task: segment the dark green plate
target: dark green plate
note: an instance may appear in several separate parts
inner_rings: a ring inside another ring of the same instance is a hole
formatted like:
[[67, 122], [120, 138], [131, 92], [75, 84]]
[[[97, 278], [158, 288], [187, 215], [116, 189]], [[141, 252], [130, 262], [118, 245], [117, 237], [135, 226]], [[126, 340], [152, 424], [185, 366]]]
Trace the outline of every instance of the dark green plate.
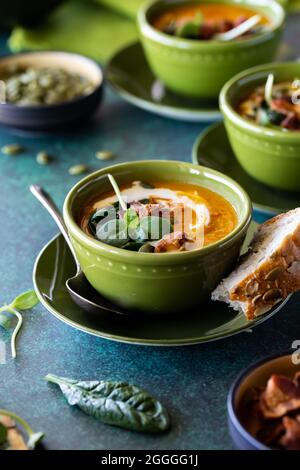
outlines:
[[218, 123], [211, 126], [201, 133], [194, 143], [192, 153], [192, 159], [193, 163], [203, 165], [217, 170], [229, 176], [240, 184], [247, 192], [251, 199], [255, 209], [268, 215], [272, 215], [292, 209], [299, 206], [300, 200], [300, 193], [277, 190], [264, 185], [247, 174], [243, 169], [237, 160], [233, 152], [228, 139], [225, 128], [223, 123]]
[[[47, 310], [62, 321], [82, 331], [104, 338], [126, 343], [159, 346], [171, 346], [188, 345], [212, 341], [236, 334], [243, 331], [247, 331], [271, 317], [282, 308], [286, 301], [279, 304], [269, 313], [252, 322], [248, 322], [242, 314], [238, 314], [223, 303], [213, 302], [203, 305], [196, 311], [192, 313], [187, 312], [182, 315], [167, 317], [140, 316], [134, 315], [130, 316], [110, 314], [105, 312], [97, 317], [82, 310], [72, 301], [65, 286], [66, 279], [75, 273], [75, 265], [63, 237], [59, 235], [54, 238], [43, 248], [36, 261], [33, 274], [34, 287], [40, 300]], [[255, 228], [255, 223], [251, 229]]]
[[125, 47], [114, 55], [106, 67], [106, 78], [112, 86], [125, 100], [138, 107], [151, 112], [174, 119], [196, 122], [205, 122], [219, 120], [221, 117], [217, 100], [212, 102], [194, 99], [190, 99], [179, 96], [167, 90], [155, 77], [151, 71], [146, 60], [141, 44], [138, 42]]

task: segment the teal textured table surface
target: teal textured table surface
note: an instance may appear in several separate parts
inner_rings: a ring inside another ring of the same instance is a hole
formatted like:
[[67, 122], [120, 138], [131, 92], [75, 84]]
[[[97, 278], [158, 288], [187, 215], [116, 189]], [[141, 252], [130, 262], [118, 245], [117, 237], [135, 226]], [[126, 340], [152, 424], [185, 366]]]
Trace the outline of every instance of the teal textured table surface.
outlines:
[[[0, 364], [0, 407], [15, 411], [29, 421], [33, 428], [46, 432], [45, 447], [51, 449], [229, 449], [233, 447], [227, 428], [226, 399], [230, 385], [240, 371], [263, 356], [289, 349], [293, 341], [300, 338], [300, 296], [295, 295], [280, 313], [252, 331], [218, 342], [191, 347], [159, 348], [121, 344], [97, 338], [75, 330], [56, 319], [39, 304], [32, 311], [24, 313], [24, 325], [18, 340], [18, 358], [14, 361], [10, 356], [8, 333], [0, 332], [0, 339], [6, 341], [6, 364]], [[28, 187], [31, 183], [39, 183], [47, 189], [61, 207], [67, 192], [79, 177], [68, 175], [68, 167], [78, 163], [85, 163], [93, 170], [106, 165], [95, 158], [95, 150], [108, 149], [116, 153], [115, 163], [129, 160], [150, 159], [169, 159], [191, 161], [191, 147], [198, 134], [206, 126], [174, 121], [158, 117], [135, 108], [124, 102], [106, 86], [104, 103], [90, 126], [80, 131], [41, 135], [13, 134], [9, 131], [0, 128], [0, 145], [19, 141], [27, 150], [21, 155], [0, 157], [0, 270], [1, 274], [0, 303], [9, 302], [18, 294], [32, 287], [32, 270], [35, 259], [41, 249], [57, 231], [54, 223], [29, 192]], [[165, 404], [170, 413], [172, 424], [170, 432], [157, 436], [139, 434], [105, 425], [69, 406], [57, 388], [46, 383], [43, 378], [48, 372], [73, 378], [92, 379], [113, 379], [131, 382], [148, 390]], [[56, 158], [49, 166], [39, 166], [35, 161], [36, 153], [44, 149]], [[299, 16], [289, 22], [288, 41], [296, 44], [299, 37]], [[4, 37], [1, 52], [6, 52]]]

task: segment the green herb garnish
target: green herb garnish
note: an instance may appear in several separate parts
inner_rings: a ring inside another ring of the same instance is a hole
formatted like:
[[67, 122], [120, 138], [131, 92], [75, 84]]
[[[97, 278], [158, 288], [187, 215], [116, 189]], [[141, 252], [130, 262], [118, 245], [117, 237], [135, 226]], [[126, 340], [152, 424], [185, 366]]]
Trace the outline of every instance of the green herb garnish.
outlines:
[[[166, 218], [154, 216], [147, 216], [140, 218], [139, 214], [133, 208], [129, 207], [123, 198], [121, 191], [114, 177], [109, 173], [108, 177], [112, 185], [118, 199], [113, 205], [104, 207], [97, 210], [92, 214], [89, 220], [89, 228], [93, 235], [99, 240], [107, 244], [132, 251], [140, 251], [140, 249], [147, 241], [159, 239], [173, 230], [172, 224]], [[149, 204], [149, 199], [143, 199], [137, 202], [141, 204]], [[146, 183], [145, 188], [152, 188], [154, 187]]]
[[56, 375], [49, 374], [44, 378], [48, 381], [58, 385], [71, 406], [77, 406], [86, 413], [107, 424], [117, 426], [135, 431], [157, 433], [165, 431], [170, 427], [170, 421], [167, 412], [161, 403], [150, 395], [145, 391], [133, 385], [123, 382], [101, 381], [78, 381], [56, 376]]
[[194, 19], [186, 22], [179, 26], [176, 31], [176, 35], [183, 38], [191, 39], [199, 37], [200, 31], [200, 29], [203, 23], [203, 16], [200, 11], [198, 12], [197, 12]]
[[13, 332], [11, 339], [11, 347], [12, 357], [16, 359], [16, 339], [19, 332], [21, 328], [23, 321], [22, 315], [19, 311], [27, 310], [32, 308], [39, 302], [38, 298], [36, 294], [33, 290], [30, 290], [21, 294], [14, 299], [10, 304], [6, 304], [0, 307], [0, 318], [1, 326], [7, 329], [10, 328], [10, 319], [6, 314], [12, 315], [17, 317], [17, 324]]

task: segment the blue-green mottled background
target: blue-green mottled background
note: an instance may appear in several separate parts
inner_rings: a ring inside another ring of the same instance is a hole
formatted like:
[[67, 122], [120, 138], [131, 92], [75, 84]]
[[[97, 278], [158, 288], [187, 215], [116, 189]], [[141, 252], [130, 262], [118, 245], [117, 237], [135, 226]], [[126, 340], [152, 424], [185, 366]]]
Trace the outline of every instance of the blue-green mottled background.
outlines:
[[[29, 421], [35, 429], [46, 432], [45, 447], [52, 449], [232, 449], [232, 443], [227, 431], [226, 398], [231, 383], [243, 368], [266, 355], [288, 349], [294, 339], [300, 339], [300, 296], [294, 296], [291, 302], [276, 316], [253, 331], [219, 342], [196, 346], [177, 348], [157, 348], [120, 344], [96, 338], [77, 331], [55, 319], [40, 305], [24, 315], [24, 327], [18, 340], [18, 358], [14, 362], [10, 357], [9, 343], [7, 343], [7, 364], [0, 366], [0, 406], [17, 412]], [[32, 288], [32, 268], [39, 250], [57, 231], [53, 222], [28, 191], [29, 184], [36, 182], [43, 185], [61, 206], [67, 192], [78, 178], [68, 175], [68, 168], [73, 164], [85, 162], [94, 170], [103, 165], [94, 156], [95, 150], [108, 149], [118, 154], [115, 162], [154, 158], [165, 158], [190, 161], [193, 141], [205, 126], [167, 120], [137, 109], [125, 103], [107, 88], [103, 105], [92, 125], [81, 132], [39, 136], [14, 135], [0, 128], [0, 145], [18, 141], [26, 147], [26, 153], [18, 156], [0, 155], [0, 302], [7, 302], [22, 291]], [[42, 380], [48, 372], [76, 378], [91, 379], [113, 379], [130, 381], [147, 389], [161, 399], [170, 412], [173, 424], [170, 433], [158, 436], [143, 435], [104, 425], [68, 406], [58, 389]], [[299, 44], [299, 15], [290, 19], [286, 38], [291, 46]], [[43, 148], [56, 157], [54, 163], [46, 167], [36, 165], [35, 154]], [[9, 340], [9, 335], [0, 330], [0, 339]], [[1, 51], [7, 53], [3, 37]]]

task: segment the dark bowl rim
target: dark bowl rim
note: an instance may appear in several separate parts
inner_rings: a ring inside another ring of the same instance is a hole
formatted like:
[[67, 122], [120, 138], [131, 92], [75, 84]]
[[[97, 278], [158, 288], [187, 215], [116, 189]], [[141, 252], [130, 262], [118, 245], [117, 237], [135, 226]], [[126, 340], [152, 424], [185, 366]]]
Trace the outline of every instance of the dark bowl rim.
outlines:
[[275, 353], [271, 355], [266, 356], [258, 361], [251, 364], [240, 372], [237, 377], [232, 384], [229, 390], [227, 398], [227, 407], [228, 417], [232, 424], [242, 437], [258, 450], [275, 450], [265, 445], [254, 437], [248, 431], [241, 423], [236, 412], [236, 408], [234, 403], [236, 394], [239, 388], [244, 380], [249, 374], [257, 369], [261, 366], [275, 359], [287, 356], [291, 356], [294, 351], [291, 349], [279, 353]]
[[69, 56], [74, 56], [88, 61], [92, 64], [95, 65], [98, 70], [100, 77], [100, 82], [89, 94], [80, 96], [71, 100], [64, 101], [60, 103], [52, 104], [33, 105], [29, 105], [21, 106], [16, 104], [10, 103], [0, 103], [0, 109], [6, 109], [17, 112], [21, 110], [25, 112], [37, 112], [51, 110], [60, 108], [69, 105], [74, 104], [78, 104], [87, 99], [98, 93], [103, 87], [105, 78], [104, 73], [99, 63], [95, 60], [87, 56], [78, 53], [61, 50], [51, 49], [45, 50], [39, 50], [19, 52], [14, 54], [4, 54], [0, 55], [0, 64], [2, 59], [9, 58], [16, 58], [22, 56], [48, 53], [57, 54], [61, 54]]
[[265, 127], [255, 123], [241, 116], [235, 110], [228, 98], [228, 94], [233, 87], [241, 80], [252, 77], [259, 72], [269, 72], [270, 73], [282, 70], [286, 67], [294, 66], [298, 66], [300, 71], [300, 62], [292, 61], [284, 62], [276, 61], [263, 64], [246, 69], [232, 77], [232, 78], [225, 83], [220, 92], [219, 97], [219, 103], [220, 109], [224, 117], [226, 118], [236, 126], [244, 131], [248, 132], [258, 137], [274, 138], [278, 141], [289, 143], [300, 143], [300, 131], [286, 131]]
[[[271, 9], [278, 9], [277, 13], [281, 15], [281, 17], [277, 24], [270, 30], [257, 35], [239, 40], [225, 42], [214, 40], [201, 40], [197, 41], [185, 38], [181, 38], [168, 35], [154, 28], [148, 20], [147, 15], [150, 8], [161, 2], [167, 4], [167, 0], [148, 0], [138, 9], [137, 22], [142, 33], [147, 37], [163, 45], [178, 48], [194, 50], [194, 51], [203, 52], [208, 48], [225, 47], [229, 46], [242, 47], [243, 45], [252, 46], [259, 44], [262, 39], [265, 40], [271, 38], [275, 32], [280, 30], [284, 26], [286, 19], [286, 11], [280, 3], [276, 0], [269, 0], [269, 3], [265, 5]], [[235, 3], [233, 0], [225, 0], [225, 3]], [[185, 0], [182, 0], [182, 3], [189, 3]], [[245, 6], [251, 7], [251, 5], [245, 4]]]

